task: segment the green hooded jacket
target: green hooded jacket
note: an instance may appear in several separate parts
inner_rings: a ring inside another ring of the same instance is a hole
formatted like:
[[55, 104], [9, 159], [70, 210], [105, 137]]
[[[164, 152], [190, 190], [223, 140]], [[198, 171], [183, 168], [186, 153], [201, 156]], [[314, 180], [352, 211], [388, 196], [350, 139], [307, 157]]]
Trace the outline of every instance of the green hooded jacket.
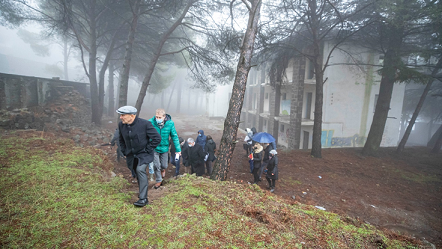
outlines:
[[156, 121], [155, 116], [150, 119], [149, 120], [156, 129], [160, 135], [162, 139], [161, 138], [161, 143], [156, 147], [155, 151], [159, 153], [165, 153], [169, 151], [169, 136], [171, 137], [177, 152], [181, 152], [181, 149], [178, 135], [171, 117], [169, 114], [166, 114], [165, 120], [163, 122], [164, 124], [161, 128]]

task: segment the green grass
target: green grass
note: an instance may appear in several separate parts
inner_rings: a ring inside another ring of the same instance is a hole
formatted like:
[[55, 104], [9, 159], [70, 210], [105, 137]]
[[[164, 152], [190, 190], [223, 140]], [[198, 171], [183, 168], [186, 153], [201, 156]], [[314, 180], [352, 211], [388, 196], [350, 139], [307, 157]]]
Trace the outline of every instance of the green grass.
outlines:
[[163, 196], [144, 208], [135, 208], [130, 201], [133, 194], [122, 191], [127, 183], [122, 177], [107, 178], [109, 165], [102, 154], [96, 149], [74, 147], [71, 142], [64, 140], [48, 140], [32, 138], [3, 137], [0, 146], [1, 177], [0, 234], [1, 247], [10, 248], [273, 248], [376, 248], [380, 242], [387, 248], [419, 247], [406, 241], [394, 240], [366, 223], [358, 227], [345, 222], [339, 215], [318, 210], [310, 206], [298, 204], [290, 204], [254, 185], [241, 185], [230, 182], [220, 182], [193, 176], [182, 177], [167, 184]]
[[419, 174], [399, 169], [391, 169], [391, 171], [398, 175], [402, 178], [406, 180], [422, 184], [425, 183], [436, 182], [441, 182], [441, 181], [437, 175], [430, 175], [422, 173]]

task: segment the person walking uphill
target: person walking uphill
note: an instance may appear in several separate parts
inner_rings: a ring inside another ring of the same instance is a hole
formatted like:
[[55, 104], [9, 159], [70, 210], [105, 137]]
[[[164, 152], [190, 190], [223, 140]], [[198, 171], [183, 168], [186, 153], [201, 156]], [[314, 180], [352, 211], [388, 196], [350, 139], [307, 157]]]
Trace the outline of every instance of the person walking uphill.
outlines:
[[191, 174], [196, 173], [197, 176], [201, 176], [203, 175], [205, 171], [204, 164], [204, 159], [207, 153], [203, 152], [203, 148], [198, 144], [191, 138], [187, 138], [188, 148], [188, 162], [191, 167]]
[[[154, 154], [154, 167], [156, 182], [153, 188], [157, 189], [161, 186], [163, 179], [165, 176], [165, 171], [168, 166], [169, 138], [169, 135], [173, 142], [174, 148], [175, 146], [176, 154], [181, 155], [181, 149], [177, 132], [173, 121], [170, 115], [165, 113], [165, 110], [160, 108], [156, 110], [156, 115], [149, 120], [153, 126], [161, 136], [161, 142], [156, 148]], [[176, 155], [171, 155], [174, 157]]]
[[208, 153], [208, 157], [205, 163], [206, 166], [207, 174], [208, 175], [210, 176], [212, 173], [212, 168], [213, 170], [212, 164], [215, 159], [216, 159], [215, 155], [216, 147], [216, 143], [215, 143], [210, 135], [208, 135], [207, 138], [207, 140], [204, 151], [207, 153]]
[[115, 111], [120, 115], [120, 121], [118, 125], [119, 135], [119, 140], [118, 140], [122, 154], [126, 156], [126, 162], [129, 169], [136, 174], [139, 190], [139, 200], [133, 204], [141, 207], [148, 204], [147, 194], [148, 188], [148, 179], [146, 171], [148, 164], [152, 162], [154, 158], [154, 151], [161, 141], [161, 136], [149, 121], [137, 117], [137, 108], [130, 106], [124, 106]]
[[270, 192], [272, 192], [273, 194], [275, 187], [275, 181], [278, 180], [278, 159], [276, 150], [272, 150], [268, 153], [270, 153], [270, 158], [269, 162], [267, 166], [267, 173], [266, 178], [269, 184]]
[[196, 143], [200, 145], [203, 149], [203, 151], [205, 150], [205, 146], [207, 141], [207, 138], [205, 134], [204, 136], [204, 132], [203, 130], [199, 130], [198, 132], [198, 136], [195, 141], [196, 141]]

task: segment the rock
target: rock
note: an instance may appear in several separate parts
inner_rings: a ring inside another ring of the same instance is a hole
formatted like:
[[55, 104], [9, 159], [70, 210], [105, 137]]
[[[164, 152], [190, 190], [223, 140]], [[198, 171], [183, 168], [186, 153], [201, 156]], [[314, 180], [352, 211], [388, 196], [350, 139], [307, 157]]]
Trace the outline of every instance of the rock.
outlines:
[[111, 171], [111, 177], [116, 177], [116, 174], [115, 173]]
[[80, 134], [79, 136], [78, 134], [74, 136], [73, 139], [77, 144], [80, 140]]

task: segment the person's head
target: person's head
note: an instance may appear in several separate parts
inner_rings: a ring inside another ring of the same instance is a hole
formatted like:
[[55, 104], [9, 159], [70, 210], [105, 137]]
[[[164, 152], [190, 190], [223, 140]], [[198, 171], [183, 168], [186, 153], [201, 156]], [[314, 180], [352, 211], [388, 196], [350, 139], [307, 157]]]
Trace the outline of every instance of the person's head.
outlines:
[[166, 116], [165, 110], [161, 108], [160, 108], [156, 110], [155, 118], [157, 123], [163, 123]]
[[135, 107], [131, 106], [123, 106], [116, 110], [117, 113], [120, 114], [120, 120], [121, 120], [123, 124], [131, 124], [135, 120], [137, 112], [137, 110]]
[[207, 140], [212, 140], [212, 137], [209, 135], [207, 135]]
[[187, 141], [189, 147], [193, 147], [195, 144], [195, 142], [193, 138], [188, 138]]

